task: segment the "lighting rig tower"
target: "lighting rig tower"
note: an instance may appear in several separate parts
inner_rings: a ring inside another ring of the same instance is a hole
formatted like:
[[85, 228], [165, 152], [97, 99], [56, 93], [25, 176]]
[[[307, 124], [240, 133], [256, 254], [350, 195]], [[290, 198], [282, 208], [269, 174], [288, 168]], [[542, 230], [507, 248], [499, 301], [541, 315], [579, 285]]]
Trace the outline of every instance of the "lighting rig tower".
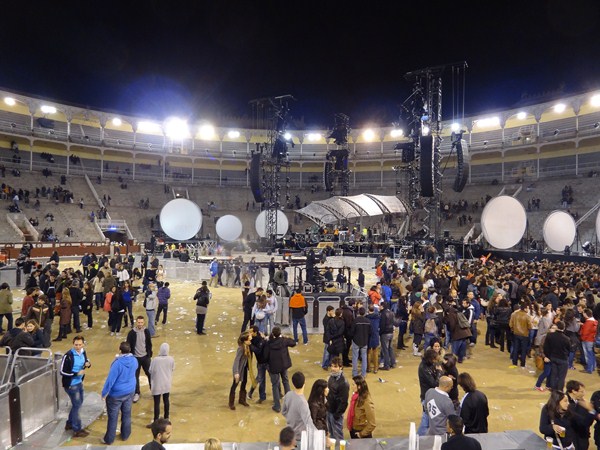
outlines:
[[267, 141], [262, 145], [257, 144], [257, 151], [260, 155], [260, 175], [261, 191], [263, 199], [262, 208], [265, 213], [265, 237], [274, 245], [277, 238], [277, 216], [282, 207], [281, 197], [284, 189], [286, 202], [290, 200], [289, 189], [290, 180], [289, 175], [290, 167], [288, 149], [288, 141], [294, 147], [293, 141], [286, 137], [286, 129], [289, 118], [289, 102], [296, 99], [290, 95], [282, 95], [282, 96], [263, 98], [250, 101], [255, 117], [255, 128], [267, 129]]
[[407, 117], [406, 121], [410, 131], [408, 135], [410, 141], [406, 143], [401, 143], [396, 146], [396, 150], [402, 150], [402, 165], [394, 167], [397, 173], [403, 171], [405, 176], [403, 183], [408, 183], [406, 197], [407, 202], [413, 210], [422, 209], [425, 213], [423, 230], [436, 246], [441, 239], [440, 204], [442, 189], [442, 174], [440, 170], [442, 121], [442, 75], [446, 69], [466, 68], [466, 62], [430, 67], [405, 74], [405, 79], [412, 81], [414, 90], [401, 107]]
[[334, 115], [335, 125], [328, 138], [334, 140], [336, 148], [327, 152], [324, 168], [324, 180], [325, 190], [333, 196], [335, 188], [339, 184], [341, 197], [349, 195], [350, 178], [349, 161], [350, 150], [348, 144], [348, 137], [351, 130], [349, 124], [349, 116], [342, 113], [338, 113]]

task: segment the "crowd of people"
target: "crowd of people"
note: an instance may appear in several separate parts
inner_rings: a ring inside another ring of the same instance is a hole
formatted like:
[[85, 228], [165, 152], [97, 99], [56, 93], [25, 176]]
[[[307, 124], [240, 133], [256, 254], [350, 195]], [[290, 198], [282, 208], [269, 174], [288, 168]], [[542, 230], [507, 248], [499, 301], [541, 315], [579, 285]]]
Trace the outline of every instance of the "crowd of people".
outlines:
[[[598, 338], [598, 319], [600, 315], [600, 276], [596, 266], [586, 263], [535, 261], [466, 261], [461, 267], [444, 262], [397, 261], [383, 257], [373, 274], [379, 280], [368, 288], [364, 302], [342, 302], [323, 311], [323, 357], [320, 365], [330, 376], [313, 380], [307, 401], [304, 396], [306, 378], [301, 368], [294, 365], [288, 349], [309, 340], [303, 320], [308, 309], [300, 288], [289, 294], [293, 337], [285, 336], [272, 318], [280, 306], [270, 283], [266, 290], [247, 279], [242, 286], [243, 323], [233, 364], [228, 407], [235, 410], [236, 403], [248, 408], [257, 391], [259, 404], [267, 401], [267, 373], [271, 382], [272, 410], [283, 414], [297, 441], [302, 431], [312, 428], [325, 431], [330, 438], [343, 440], [345, 427], [352, 438], [367, 438], [375, 435], [377, 406], [370, 395], [367, 382], [368, 373], [395, 369], [397, 352], [408, 350], [421, 360], [418, 371], [422, 417], [418, 432], [422, 435], [453, 433], [459, 437], [458, 422], [464, 425], [465, 433], [487, 433], [489, 409], [486, 395], [478, 390], [474, 377], [458, 368], [480, 345], [478, 325], [485, 322], [484, 344], [505, 353], [514, 370], [535, 362], [540, 372], [534, 389], [551, 393], [541, 413], [539, 431], [559, 448], [585, 449], [600, 408], [600, 390], [587, 400], [583, 382], [567, 375], [580, 362], [584, 378], [597, 371], [594, 347]], [[173, 371], [167, 342], [162, 344], [158, 356], [153, 358], [152, 343], [157, 322], [166, 323], [170, 291], [158, 259], [145, 256], [140, 270], [134, 268], [134, 255], [109, 257], [85, 254], [81, 261], [82, 270], [57, 270], [58, 255], [54, 255], [45, 267], [26, 258], [22, 268], [28, 277], [21, 318], [12, 323], [12, 295], [9, 286], [0, 285], [0, 317], [7, 318], [9, 330], [0, 345], [47, 348], [54, 315], [59, 317], [58, 341], [93, 325], [92, 309], [108, 311], [110, 331], [118, 336], [124, 323], [132, 326], [113, 366], [123, 369], [107, 378], [102, 396], [106, 398], [109, 419], [104, 442], [114, 442], [118, 413], [122, 413], [121, 438], [127, 438], [131, 425], [131, 404], [140, 399], [139, 376], [142, 369], [147, 376], [156, 407], [150, 429], [160, 422], [162, 399], [164, 419], [169, 417], [170, 377]], [[63, 375], [72, 381], [66, 386], [74, 408], [67, 424], [78, 437], [86, 434], [75, 417], [82, 389], [75, 374], [84, 375], [87, 358], [77, 336]], [[218, 270], [196, 291], [196, 332], [204, 335], [204, 321], [212, 294], [208, 288], [220, 286]], [[130, 304], [137, 297], [143, 302], [147, 316], [133, 317]], [[125, 373], [130, 373], [128, 383], [113, 381]], [[594, 440], [600, 444], [600, 428], [596, 422]], [[87, 316], [87, 324], [80, 324], [80, 312]], [[345, 367], [352, 371], [350, 380], [344, 373]], [[274, 263], [272, 283], [279, 268]], [[288, 372], [295, 370], [289, 383]]]

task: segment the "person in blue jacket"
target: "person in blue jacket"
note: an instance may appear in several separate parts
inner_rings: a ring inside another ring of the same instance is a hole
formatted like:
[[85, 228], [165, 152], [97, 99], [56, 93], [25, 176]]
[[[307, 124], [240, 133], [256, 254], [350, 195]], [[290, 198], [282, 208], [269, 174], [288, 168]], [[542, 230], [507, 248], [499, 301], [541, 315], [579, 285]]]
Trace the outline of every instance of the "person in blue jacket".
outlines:
[[115, 441], [117, 424], [119, 412], [121, 412], [121, 438], [124, 442], [128, 439], [131, 433], [131, 414], [133, 399], [136, 387], [136, 378], [135, 374], [138, 366], [137, 360], [131, 352], [131, 348], [129, 342], [122, 342], [120, 345], [120, 353], [112, 363], [102, 391], [102, 398], [106, 400], [106, 405], [108, 418], [106, 434], [102, 440], [102, 443], [109, 445]]

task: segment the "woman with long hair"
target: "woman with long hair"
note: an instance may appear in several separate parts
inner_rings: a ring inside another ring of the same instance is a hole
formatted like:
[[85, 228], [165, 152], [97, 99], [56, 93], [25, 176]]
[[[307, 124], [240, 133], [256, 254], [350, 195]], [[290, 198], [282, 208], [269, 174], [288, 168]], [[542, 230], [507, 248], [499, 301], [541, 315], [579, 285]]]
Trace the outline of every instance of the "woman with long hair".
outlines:
[[85, 281], [83, 285], [82, 293], [83, 297], [81, 304], [81, 308], [83, 313], [87, 316], [87, 328], [90, 329], [93, 327], [93, 318], [92, 313], [94, 305], [94, 294], [93, 289], [89, 281]]
[[498, 293], [494, 293], [490, 299], [486, 308], [486, 316], [487, 328], [485, 338], [485, 345], [488, 345], [492, 348], [496, 348], [495, 341], [496, 343], [496, 337], [497, 327], [495, 319], [495, 309], [499, 301], [502, 297], [502, 293], [496, 292]]
[[454, 354], [450, 353], [444, 356], [444, 361], [441, 365], [442, 375], [447, 376], [452, 379], [453, 383], [453, 387], [448, 394], [450, 398], [457, 407], [458, 403], [458, 386], [457, 382], [458, 376], [458, 371], [456, 367], [457, 362], [457, 358]]
[[372, 438], [372, 432], [376, 427], [374, 403], [370, 395], [367, 383], [362, 376], [358, 375], [352, 378], [351, 386], [353, 390], [353, 394], [350, 402], [347, 419], [347, 425], [352, 439], [359, 438]]
[[[42, 329], [41, 330], [38, 323], [35, 319], [31, 319], [26, 322], [26, 330], [32, 337], [34, 342], [33, 347], [38, 348], [46, 348], [44, 335]], [[32, 352], [32, 356], [36, 356], [40, 354], [40, 352]]]
[[123, 316], [125, 312], [125, 309], [122, 298], [122, 289], [119, 287], [113, 287], [112, 289], [114, 293], [112, 297], [111, 306], [112, 319], [111, 328], [111, 335], [120, 335], [121, 328]]
[[[250, 347], [252, 336], [251, 331], [245, 331], [238, 337], [238, 347], [232, 368], [233, 376], [233, 381], [230, 389], [229, 400], [229, 408], [235, 411], [235, 395], [238, 384], [240, 386], [239, 403], [244, 406], [250, 406], [246, 400], [246, 386], [248, 379], [248, 373], [249, 369], [252, 370], [252, 365], [251, 361], [252, 357], [252, 353]], [[254, 380], [255, 376], [250, 378]]]
[[436, 337], [431, 340], [429, 344], [430, 344], [428, 348], [432, 349], [436, 352], [437, 356], [437, 364], [442, 365], [445, 359], [444, 358], [446, 354], [446, 351], [443, 346], [440, 338]]
[[59, 333], [57, 337], [52, 341], [60, 341], [67, 338], [67, 333], [68, 335], [71, 320], [72, 310], [72, 301], [69, 289], [65, 288], [66, 289], [62, 289], [60, 301], [59, 306], [59, 313], [60, 317], [59, 322]]
[[533, 349], [538, 331], [539, 323], [541, 319], [541, 316], [539, 304], [535, 302], [529, 304], [528, 313], [531, 319], [532, 327], [529, 331], [529, 339], [527, 349], [527, 355], [531, 358], [531, 350]]
[[479, 433], [488, 433], [488, 420], [489, 412], [488, 399], [482, 392], [478, 390], [475, 381], [469, 373], [463, 372], [458, 375], [457, 382], [463, 390], [465, 394], [460, 403], [460, 415], [464, 421], [465, 431], [466, 434]]
[[267, 333], [268, 313], [267, 306], [267, 298], [265, 294], [259, 296], [256, 302], [253, 307], [251, 315], [254, 321], [254, 325], [258, 326], [259, 332], [266, 335]]
[[315, 426], [318, 430], [324, 430], [328, 435], [327, 422], [327, 411], [326, 400], [329, 390], [327, 381], [323, 379], [317, 379], [313, 384], [308, 400], [308, 403], [312, 419]]
[[542, 407], [540, 419], [539, 431], [544, 435], [547, 440], [552, 439], [553, 448], [569, 449], [573, 449], [574, 432], [571, 423], [571, 414], [569, 410], [569, 400], [567, 395], [561, 391], [553, 390], [547, 403]]
[[424, 309], [421, 301], [416, 301], [413, 305], [410, 313], [411, 325], [412, 330], [414, 335], [413, 340], [413, 356], [421, 356], [421, 353], [419, 351], [419, 346], [422, 340], [424, 332]]

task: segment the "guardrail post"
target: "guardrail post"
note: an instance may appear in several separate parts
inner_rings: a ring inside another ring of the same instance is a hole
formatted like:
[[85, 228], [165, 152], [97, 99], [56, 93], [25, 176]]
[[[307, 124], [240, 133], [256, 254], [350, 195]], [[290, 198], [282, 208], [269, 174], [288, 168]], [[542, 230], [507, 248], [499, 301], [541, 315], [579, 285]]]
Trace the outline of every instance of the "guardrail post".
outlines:
[[14, 446], [23, 441], [22, 423], [21, 416], [21, 411], [20, 392], [19, 387], [15, 385], [15, 386], [10, 389], [9, 394], [9, 409], [11, 429], [11, 445]]

